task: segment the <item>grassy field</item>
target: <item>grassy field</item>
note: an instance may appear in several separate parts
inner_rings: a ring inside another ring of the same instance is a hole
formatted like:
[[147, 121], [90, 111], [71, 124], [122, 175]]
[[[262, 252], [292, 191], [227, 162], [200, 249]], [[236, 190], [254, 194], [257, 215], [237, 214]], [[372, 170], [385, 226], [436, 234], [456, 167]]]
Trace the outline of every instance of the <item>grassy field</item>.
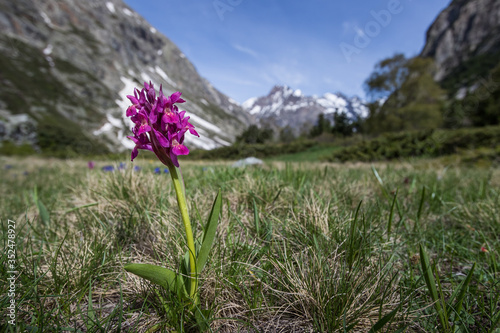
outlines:
[[[209, 324], [209, 332], [499, 332], [500, 308], [500, 169], [445, 165], [437, 160], [367, 164], [331, 164], [307, 163], [307, 155], [301, 164], [268, 161], [264, 166], [236, 169], [228, 162], [212, 163], [190, 162], [182, 164], [191, 218], [199, 235], [218, 188], [223, 192], [223, 211], [214, 248], [201, 279], [201, 306]], [[103, 173], [104, 161], [89, 171], [86, 161], [25, 158], [1, 158], [1, 181], [0, 210], [3, 252], [0, 273], [1, 332], [169, 332], [195, 332], [199, 329], [189, 310], [172, 295], [124, 271], [123, 266], [131, 262], [153, 263], [177, 270], [176, 261], [185, 251], [184, 234], [170, 177], [153, 171], [159, 164], [151, 161], [125, 162], [126, 169]], [[15, 326], [8, 323], [10, 277], [12, 268], [18, 271], [15, 283]], [[9, 262], [8, 249], [16, 249], [15, 261]], [[139, 171], [133, 171], [133, 164], [143, 168]], [[15, 221], [15, 233], [8, 229]], [[430, 266], [424, 265], [428, 254]]]

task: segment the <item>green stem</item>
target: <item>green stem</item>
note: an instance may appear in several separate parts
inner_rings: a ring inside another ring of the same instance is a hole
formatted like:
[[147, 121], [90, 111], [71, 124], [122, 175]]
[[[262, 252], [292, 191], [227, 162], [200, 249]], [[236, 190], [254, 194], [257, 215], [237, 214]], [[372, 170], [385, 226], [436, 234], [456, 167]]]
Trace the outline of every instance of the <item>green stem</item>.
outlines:
[[168, 167], [173, 181], [176, 194], [179, 208], [184, 225], [186, 233], [187, 244], [189, 249], [190, 269], [191, 270], [190, 275], [190, 296], [196, 303], [197, 285], [196, 258], [196, 256], [193, 233], [189, 217], [183, 186], [178, 174], [177, 169], [173, 164], [169, 163]]

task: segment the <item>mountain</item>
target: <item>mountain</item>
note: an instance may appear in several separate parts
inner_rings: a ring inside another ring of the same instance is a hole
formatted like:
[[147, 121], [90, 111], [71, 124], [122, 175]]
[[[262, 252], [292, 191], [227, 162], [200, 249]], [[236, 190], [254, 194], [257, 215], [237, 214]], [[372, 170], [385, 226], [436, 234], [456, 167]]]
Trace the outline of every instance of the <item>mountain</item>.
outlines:
[[180, 91], [188, 102], [182, 105], [188, 112], [202, 138], [186, 137], [190, 145], [208, 149], [228, 144], [253, 120], [238, 104], [217, 90], [206, 80], [199, 75], [194, 66], [173, 42], [159, 32], [121, 0], [87, 0], [83, 1], [67, 0], [0, 0], [0, 140], [31, 144], [38, 149], [51, 151], [70, 150], [79, 153], [105, 151], [119, 151], [134, 145], [125, 137], [130, 134], [131, 123], [125, 116], [126, 107], [130, 104], [125, 95], [133, 93], [133, 87], [142, 87], [143, 81], [152, 81], [158, 89], [162, 83], [165, 94]]
[[327, 93], [320, 97], [303, 95], [300, 90], [295, 90], [287, 86], [277, 86], [273, 87], [267, 96], [251, 98], [243, 103], [242, 107], [258, 119], [261, 125], [277, 128], [283, 128], [288, 126], [294, 130], [295, 134], [299, 134], [306, 131], [316, 123], [320, 114], [325, 114], [325, 118], [333, 122], [333, 118], [334, 114], [345, 113], [350, 121], [354, 121], [368, 116], [368, 109], [360, 98], [357, 97], [349, 98], [340, 93]]
[[435, 79], [442, 82], [446, 88], [456, 91], [461, 87], [474, 85], [479, 78], [487, 76], [489, 71], [500, 62], [500, 0], [454, 0], [440, 13], [427, 32], [426, 43], [421, 53], [421, 57], [430, 57], [434, 59], [437, 67]]

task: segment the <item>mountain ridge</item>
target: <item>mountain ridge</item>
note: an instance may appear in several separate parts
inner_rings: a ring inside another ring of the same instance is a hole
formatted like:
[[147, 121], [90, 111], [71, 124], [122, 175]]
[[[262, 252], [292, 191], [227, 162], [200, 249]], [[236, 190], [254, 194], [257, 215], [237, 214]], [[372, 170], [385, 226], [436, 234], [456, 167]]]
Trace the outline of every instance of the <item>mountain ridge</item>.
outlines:
[[[237, 103], [217, 90], [204, 78], [199, 75], [195, 67], [175, 45], [121, 0], [89, 0], [83, 3], [71, 0], [21, 0], [14, 2], [0, 0], [0, 61], [2, 68], [0, 76], [3, 86], [0, 90], [0, 140], [9, 140], [19, 143], [24, 140], [43, 149], [76, 148], [78, 153], [97, 150], [102, 146], [111, 151], [123, 150], [134, 145], [126, 137], [130, 131], [131, 123], [124, 114], [129, 102], [125, 97], [136, 87], [140, 89], [144, 81], [152, 81], [158, 89], [161, 82], [166, 93], [181, 91], [188, 102], [184, 105], [202, 138], [186, 138], [190, 144], [196, 147], [208, 149], [230, 144], [236, 136], [252, 119]], [[21, 115], [25, 122], [12, 122], [13, 115]], [[71, 134], [79, 138], [75, 144], [71, 144]], [[88, 147], [77, 150], [80, 144]], [[15, 134], [24, 131], [24, 136]]]
[[257, 119], [262, 126], [268, 126], [272, 128], [283, 128], [288, 127], [292, 129], [296, 135], [306, 132], [316, 123], [319, 115], [324, 113], [325, 117], [333, 123], [334, 114], [345, 113], [350, 121], [357, 121], [368, 116], [368, 109], [360, 98], [356, 96], [350, 98], [341, 93], [326, 93], [321, 96], [306, 96], [298, 89], [293, 89], [286, 85], [275, 85], [271, 90], [268, 95], [259, 97], [253, 97], [242, 103], [242, 107]]

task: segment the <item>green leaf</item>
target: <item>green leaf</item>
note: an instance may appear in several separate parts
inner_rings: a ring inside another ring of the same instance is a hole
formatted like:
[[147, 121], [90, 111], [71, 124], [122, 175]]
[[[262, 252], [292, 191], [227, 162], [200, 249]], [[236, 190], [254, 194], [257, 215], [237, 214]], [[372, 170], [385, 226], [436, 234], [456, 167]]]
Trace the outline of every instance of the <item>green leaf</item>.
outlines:
[[381, 189], [384, 196], [389, 199], [390, 198], [389, 194], [386, 189], [384, 185], [384, 183], [382, 179], [377, 171], [373, 165], [371, 166], [372, 172], [377, 180], [379, 184]]
[[222, 196], [220, 188], [216, 198], [214, 201], [204, 232], [202, 244], [197, 258], [197, 273], [201, 272], [205, 265], [208, 258], [209, 253], [212, 247], [216, 232], [219, 218], [222, 208]]
[[451, 305], [456, 297], [456, 301], [454, 307], [456, 313], [459, 313], [461, 310], [463, 300], [468, 287], [471, 281], [473, 273], [475, 269], [476, 264], [474, 261], [474, 263], [470, 270], [465, 279], [456, 289], [453, 293], [448, 302], [449, 306], [451, 306]]
[[87, 204], [80, 206], [75, 207], [71, 209], [65, 211], [64, 214], [65, 214], [84, 208], [86, 208], [98, 205], [99, 204], [98, 202], [94, 202], [94, 203]]
[[438, 295], [436, 284], [432, 271], [430, 264], [429, 258], [421, 243], [419, 249], [420, 250], [421, 264], [422, 269], [424, 278], [430, 294], [431, 298], [434, 303], [434, 306], [439, 317], [443, 330], [447, 331], [448, 327], [448, 323], [445, 317], [444, 309], [442, 307], [441, 301]]
[[374, 175], [379, 183], [382, 187], [384, 186], [383, 181], [382, 179], [373, 165], [372, 164], [371, 168]]
[[88, 330], [92, 330], [94, 328], [95, 324], [95, 315], [93, 307], [92, 296], [92, 286], [90, 281], [89, 286], [88, 305], [87, 314], [88, 318], [87, 323], [87, 328]]
[[392, 319], [397, 313], [399, 309], [399, 307], [398, 307], [386, 315], [374, 324], [368, 333], [374, 333], [378, 331], [383, 328], [386, 324], [392, 320]]
[[178, 274], [173, 271], [166, 268], [154, 265], [148, 264], [128, 264], [123, 267], [127, 271], [145, 279], [153, 283], [160, 285], [166, 289], [176, 293], [180, 296], [183, 292], [186, 296], [184, 286], [182, 279]]
[[47, 209], [43, 203], [38, 198], [37, 189], [35, 185], [33, 196], [34, 201], [37, 206], [42, 222], [44, 225], [48, 225], [50, 222], [50, 215]]
[[[425, 199], [426, 189], [424, 185], [422, 188], [422, 193], [421, 198], [418, 209], [417, 214], [417, 222], [419, 222], [421, 217], [423, 206]], [[417, 223], [416, 225], [415, 223], [415, 229], [416, 227]]]
[[178, 277], [183, 280], [183, 283], [185, 287], [187, 295], [188, 294], [190, 294], [191, 285], [190, 280], [191, 282], [190, 258], [190, 255], [189, 250], [184, 254], [184, 256], [180, 258], [180, 267], [179, 267], [181, 275], [181, 276]]
[[387, 229], [388, 240], [389, 240], [391, 231], [392, 223], [394, 215], [394, 209], [397, 199], [398, 192], [399, 188], [394, 195], [393, 201], [391, 207], [388, 224]]
[[497, 332], [496, 328], [497, 326], [500, 322], [500, 312], [497, 312], [497, 313], [493, 319], [492, 317], [490, 331], [488, 332]]
[[350, 268], [352, 266], [354, 262], [354, 258], [357, 251], [356, 246], [355, 248], [356, 232], [356, 228], [358, 217], [359, 212], [361, 207], [362, 201], [360, 201], [357, 207], [354, 218], [351, 222], [348, 238], [349, 240], [348, 254], [347, 257]]
[[50, 222], [50, 215], [47, 209], [43, 203], [41, 202], [43, 201], [38, 200], [37, 204], [40, 215], [42, 222], [44, 225], [48, 225]]
[[258, 208], [255, 199], [253, 199], [254, 217], [254, 222], [256, 230], [257, 235], [260, 236], [260, 221], [259, 217]]
[[210, 326], [210, 319], [212, 314], [210, 309], [200, 309], [198, 306], [195, 310], [195, 319], [197, 323], [198, 329], [202, 332], [209, 330]]

